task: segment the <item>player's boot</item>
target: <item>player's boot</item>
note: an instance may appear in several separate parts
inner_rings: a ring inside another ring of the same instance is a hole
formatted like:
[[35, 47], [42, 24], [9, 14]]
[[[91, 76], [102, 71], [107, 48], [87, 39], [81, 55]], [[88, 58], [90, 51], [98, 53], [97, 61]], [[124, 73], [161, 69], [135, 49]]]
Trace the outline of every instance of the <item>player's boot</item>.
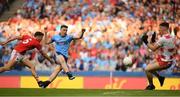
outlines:
[[160, 83], [161, 86], [163, 86], [165, 78], [166, 77], [161, 76], [159, 77], [158, 78], [158, 79]]
[[42, 88], [43, 87], [43, 83], [44, 82], [40, 81], [38, 82], [38, 86]]
[[52, 82], [49, 81], [44, 81], [43, 84], [43, 86], [41, 87], [45, 88]]
[[71, 80], [75, 79], [75, 75], [74, 77], [73, 74], [70, 72], [68, 72], [66, 73], [69, 79], [70, 80]]
[[154, 90], [155, 88], [156, 87], [152, 84], [153, 85], [149, 85], [144, 89], [147, 90]]

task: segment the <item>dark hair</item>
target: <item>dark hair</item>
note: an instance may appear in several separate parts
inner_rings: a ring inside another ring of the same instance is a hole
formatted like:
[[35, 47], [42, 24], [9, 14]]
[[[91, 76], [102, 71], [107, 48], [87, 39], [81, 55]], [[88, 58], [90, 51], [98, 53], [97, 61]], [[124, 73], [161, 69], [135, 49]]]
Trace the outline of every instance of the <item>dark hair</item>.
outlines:
[[37, 32], [36, 31], [34, 35], [35, 37], [38, 36], [44, 36], [44, 33], [38, 31]]
[[179, 30], [179, 28], [177, 27], [175, 27], [174, 30], [175, 35], [177, 35], [177, 33]]
[[159, 25], [167, 28], [169, 28], [169, 23], [165, 22], [164, 22]]
[[66, 25], [61, 25], [61, 29], [64, 28], [68, 28], [68, 26]]

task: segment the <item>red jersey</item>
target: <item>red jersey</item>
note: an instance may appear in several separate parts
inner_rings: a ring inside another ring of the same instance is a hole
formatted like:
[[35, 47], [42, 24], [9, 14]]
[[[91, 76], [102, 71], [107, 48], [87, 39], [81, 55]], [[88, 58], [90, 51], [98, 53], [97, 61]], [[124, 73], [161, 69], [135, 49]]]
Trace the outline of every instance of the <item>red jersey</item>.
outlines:
[[42, 47], [39, 41], [36, 39], [28, 35], [23, 35], [22, 37], [22, 41], [21, 41], [16, 45], [14, 49], [18, 52], [20, 53], [24, 53], [29, 50], [31, 50], [35, 48], [39, 50], [42, 48]]

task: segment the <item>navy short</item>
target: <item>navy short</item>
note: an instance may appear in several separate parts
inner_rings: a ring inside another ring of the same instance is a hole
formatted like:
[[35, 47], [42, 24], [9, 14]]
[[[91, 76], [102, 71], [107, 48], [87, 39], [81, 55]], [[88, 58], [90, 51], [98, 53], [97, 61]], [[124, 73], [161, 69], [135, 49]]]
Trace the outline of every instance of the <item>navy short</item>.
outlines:
[[56, 52], [56, 55], [55, 53], [54, 58], [57, 64], [57, 55], [62, 55], [64, 57], [66, 64], [68, 60], [68, 59], [69, 58], [64, 55], [58, 52]]

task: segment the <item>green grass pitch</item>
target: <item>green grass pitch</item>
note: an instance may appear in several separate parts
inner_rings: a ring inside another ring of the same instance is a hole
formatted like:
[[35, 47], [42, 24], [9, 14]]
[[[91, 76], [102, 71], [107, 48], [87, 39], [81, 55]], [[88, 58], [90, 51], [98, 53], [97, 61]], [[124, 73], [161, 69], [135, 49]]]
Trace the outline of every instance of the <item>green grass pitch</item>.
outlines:
[[170, 97], [175, 96], [179, 97], [180, 95], [180, 91], [178, 90], [156, 90], [152, 91], [148, 90], [117, 90], [119, 89], [114, 90], [94, 89], [41, 89], [23, 88], [17, 88], [11, 89], [5, 88], [7, 89], [1, 88], [0, 91], [0, 97], [34, 97], [52, 97], [56, 96], [69, 97], [85, 97], [89, 96], [96, 97], [125, 97], [135, 97], [133, 96], [150, 97], [159, 96], [163, 97], [168, 96]]

